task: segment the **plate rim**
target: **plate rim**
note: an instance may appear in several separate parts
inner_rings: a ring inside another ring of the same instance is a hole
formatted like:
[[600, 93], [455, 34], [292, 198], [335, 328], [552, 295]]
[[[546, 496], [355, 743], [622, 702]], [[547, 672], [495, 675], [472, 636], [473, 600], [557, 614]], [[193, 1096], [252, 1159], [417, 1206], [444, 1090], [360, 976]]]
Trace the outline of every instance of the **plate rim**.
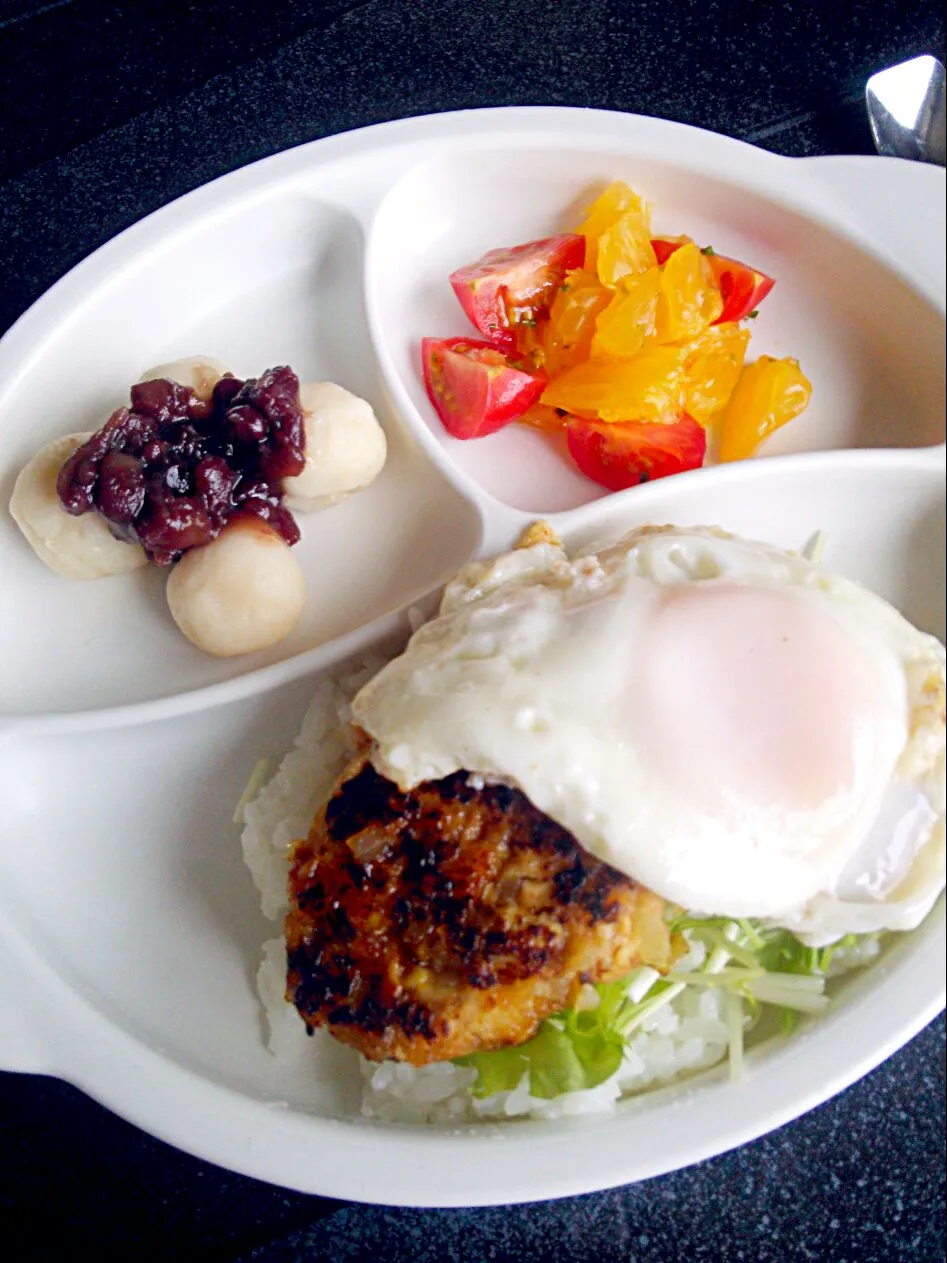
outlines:
[[[473, 1146], [495, 1158], [493, 1140], [485, 1151], [480, 1137], [451, 1137], [430, 1128], [384, 1128], [386, 1161], [395, 1170], [390, 1190], [362, 1187], [357, 1171], [340, 1173], [334, 1166], [305, 1174], [305, 1183], [275, 1181], [265, 1148], [251, 1143], [235, 1164], [233, 1151], [224, 1151], [235, 1104], [254, 1107], [245, 1119], [260, 1121], [259, 1102], [200, 1075], [146, 1047], [77, 994], [64, 979], [52, 973], [12, 927], [0, 924], [0, 935], [29, 978], [73, 1009], [78, 1028], [91, 1027], [88, 1045], [76, 1062], [84, 1065], [72, 1075], [61, 1065], [49, 1071], [75, 1084], [110, 1109], [176, 1147], [261, 1180], [324, 1195], [397, 1206], [468, 1206], [539, 1200], [588, 1192], [655, 1176], [719, 1154], [769, 1132], [823, 1102], [871, 1070], [932, 1020], [944, 1006], [943, 989], [903, 1016], [872, 1049], [820, 1087], [815, 1085], [795, 1103], [786, 1103], [733, 1128], [726, 1142], [709, 1137], [682, 1160], [633, 1173], [625, 1162], [608, 1159], [608, 1175], [600, 1162], [585, 1171], [565, 1170], [558, 1181], [547, 1174], [536, 1180], [531, 1172], [509, 1172], [506, 1183], [495, 1161], [474, 1187], [458, 1185], [460, 1198], [450, 1192], [412, 1199], [397, 1190], [414, 1182], [410, 1159], [420, 1134], [442, 1168], [446, 1153], [462, 1155], [455, 1169], [461, 1174], [472, 1165]], [[201, 220], [216, 204], [229, 207], [260, 194], [260, 188], [294, 179], [318, 152], [318, 162], [362, 157], [380, 136], [384, 147], [449, 135], [454, 125], [475, 131], [493, 121], [515, 118], [518, 125], [543, 131], [555, 123], [582, 131], [601, 117], [627, 134], [633, 144], [637, 128], [645, 130], [650, 145], [683, 135], [721, 153], [740, 154], [740, 160], [784, 172], [797, 160], [770, 153], [742, 141], [688, 125], [641, 115], [566, 107], [491, 107], [389, 121], [313, 140], [236, 169], [183, 195], [136, 222], [75, 265], [15, 322], [0, 341], [0, 368], [25, 345], [32, 344], [31, 357], [17, 358], [23, 371], [54, 334], [73, 291], [94, 280], [103, 260], [117, 266], [151, 234], [160, 236], [185, 228], [192, 210]], [[216, 1111], [223, 1107], [224, 1123], [217, 1143], [204, 1145], [167, 1122], [167, 1102], [152, 1100], [132, 1086], [140, 1077], [162, 1085], [164, 1092], [212, 1097]], [[306, 1144], [318, 1146], [319, 1133], [338, 1144], [339, 1129], [355, 1133], [353, 1154], [364, 1163], [364, 1136], [378, 1139], [382, 1129], [365, 1124], [290, 1114], [305, 1130]], [[113, 1076], [95, 1064], [95, 1046], [113, 1043], [127, 1058], [133, 1081], [119, 1089]], [[916, 289], [919, 281], [887, 257], [872, 238], [845, 231], [856, 244], [877, 256]], [[372, 623], [353, 634], [375, 637], [378, 629]], [[943, 905], [935, 937], [944, 938]], [[941, 310], [928, 290], [921, 289], [922, 297]], [[543, 1143], [548, 1147], [554, 1131], [544, 1129]], [[838, 221], [829, 218], [831, 231], [842, 231]], [[397, 1166], [396, 1156], [404, 1156], [404, 1176]], [[289, 1138], [299, 1133], [293, 1123], [286, 1130]], [[35, 1029], [42, 1033], [45, 1023], [38, 1019]]]

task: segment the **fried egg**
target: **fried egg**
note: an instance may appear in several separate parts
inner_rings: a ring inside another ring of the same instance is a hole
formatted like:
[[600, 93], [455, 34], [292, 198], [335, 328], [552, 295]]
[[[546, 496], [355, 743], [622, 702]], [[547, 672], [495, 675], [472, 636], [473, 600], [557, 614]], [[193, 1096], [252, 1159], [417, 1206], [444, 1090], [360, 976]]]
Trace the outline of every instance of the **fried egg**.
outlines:
[[469, 564], [446, 589], [438, 616], [417, 631], [404, 652], [358, 693], [352, 713], [374, 742], [373, 762], [403, 789], [459, 771], [516, 786], [598, 858], [695, 914], [759, 918], [790, 928], [812, 944], [829, 943], [850, 932], [915, 928], [945, 886], [945, 654], [938, 640], [916, 629], [884, 600], [805, 557], [709, 528], [640, 529], [608, 547], [570, 559], [558, 542], [539, 533], [534, 543], [493, 560]]

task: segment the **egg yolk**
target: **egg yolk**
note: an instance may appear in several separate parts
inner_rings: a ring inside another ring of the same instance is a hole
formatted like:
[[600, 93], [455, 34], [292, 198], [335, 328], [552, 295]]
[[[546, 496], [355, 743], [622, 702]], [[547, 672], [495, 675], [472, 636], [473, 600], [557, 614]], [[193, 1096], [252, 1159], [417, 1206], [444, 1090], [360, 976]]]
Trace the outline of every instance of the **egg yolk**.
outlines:
[[634, 678], [634, 721], [652, 773], [671, 783], [696, 806], [719, 817], [732, 817], [742, 805], [787, 814], [829, 810], [839, 825], [874, 778], [890, 772], [906, 732], [906, 702], [900, 680], [818, 604], [797, 591], [712, 582], [671, 589], [660, 602], [639, 651]]

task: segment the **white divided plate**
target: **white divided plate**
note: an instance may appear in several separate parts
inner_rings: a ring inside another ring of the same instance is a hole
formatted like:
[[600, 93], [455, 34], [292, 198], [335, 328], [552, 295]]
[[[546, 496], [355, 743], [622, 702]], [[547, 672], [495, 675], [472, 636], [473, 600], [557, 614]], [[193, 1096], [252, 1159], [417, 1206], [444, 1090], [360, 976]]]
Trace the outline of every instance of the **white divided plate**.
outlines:
[[[359, 1120], [352, 1058], [340, 1049], [321, 1064], [284, 1070], [265, 1049], [253, 977], [267, 926], [243, 862], [232, 809], [258, 757], [278, 759], [298, 727], [317, 673], [368, 647], [404, 642], [410, 603], [432, 604], [432, 591], [468, 557], [507, 546], [537, 513], [549, 517], [569, 542], [584, 543], [650, 520], [709, 523], [795, 548], [825, 529], [831, 566], [879, 590], [922, 627], [944, 637], [944, 172], [887, 159], [786, 160], [724, 138], [652, 119], [584, 111], [527, 109], [470, 112], [391, 124], [314, 143], [233, 174], [165, 208], [98, 251], [50, 291], [0, 343], [0, 484], [5, 504], [18, 469], [51, 436], [98, 425], [148, 364], [206, 352], [246, 376], [288, 362], [305, 378], [329, 377], [370, 398], [389, 435], [390, 463], [369, 491], [305, 521], [298, 554], [309, 578], [310, 604], [295, 636], [269, 653], [226, 662], [201, 656], [172, 627], [155, 571], [89, 584], [68, 583], [45, 571], [5, 513], [1, 519], [0, 722], [0, 1066], [63, 1076], [152, 1133], [214, 1162], [279, 1184], [332, 1196], [418, 1206], [508, 1202], [577, 1193], [662, 1173], [727, 1149], [784, 1122], [849, 1084], [912, 1036], [944, 1005], [944, 904], [869, 971], [848, 980], [827, 1018], [750, 1054], [746, 1082], [735, 1088], [719, 1072], [624, 1103], [613, 1115], [584, 1120], [453, 1129], [382, 1126]], [[757, 459], [608, 496], [560, 462], [536, 434], [514, 427], [479, 443], [457, 444], [436, 425], [416, 372], [419, 337], [464, 330], [445, 275], [484, 249], [567, 227], [595, 187], [622, 176], [656, 204], [658, 230], [689, 233], [778, 277], [752, 333], [755, 350], [799, 356], [815, 386], [807, 416], [772, 438]]]

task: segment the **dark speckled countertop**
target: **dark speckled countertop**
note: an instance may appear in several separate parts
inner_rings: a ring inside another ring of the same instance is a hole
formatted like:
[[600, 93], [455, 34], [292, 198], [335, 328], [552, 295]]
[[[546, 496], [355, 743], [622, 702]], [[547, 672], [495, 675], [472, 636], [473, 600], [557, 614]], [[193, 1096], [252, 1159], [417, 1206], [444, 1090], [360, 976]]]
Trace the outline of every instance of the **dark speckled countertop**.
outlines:
[[[480, 105], [567, 104], [653, 114], [723, 132], [789, 155], [872, 152], [861, 96], [869, 73], [925, 51], [944, 59], [944, 15], [940, 2], [717, 3], [713, 0], [507, 0], [502, 4], [449, 0], [187, 4], [0, 0], [0, 330], [4, 329], [65, 270], [129, 224], [180, 194], [238, 166], [304, 141], [386, 119]], [[85, 1254], [93, 1259], [216, 1260], [293, 1263], [299, 1260], [654, 1260], [818, 1261], [856, 1263], [944, 1259], [945, 1028], [941, 1018], [867, 1078], [795, 1123], [728, 1155], [644, 1184], [548, 1204], [466, 1211], [403, 1211], [342, 1204], [269, 1187], [184, 1155], [136, 1130], [67, 1085], [36, 1076], [0, 1074], [0, 1254], [16, 1263]]]

